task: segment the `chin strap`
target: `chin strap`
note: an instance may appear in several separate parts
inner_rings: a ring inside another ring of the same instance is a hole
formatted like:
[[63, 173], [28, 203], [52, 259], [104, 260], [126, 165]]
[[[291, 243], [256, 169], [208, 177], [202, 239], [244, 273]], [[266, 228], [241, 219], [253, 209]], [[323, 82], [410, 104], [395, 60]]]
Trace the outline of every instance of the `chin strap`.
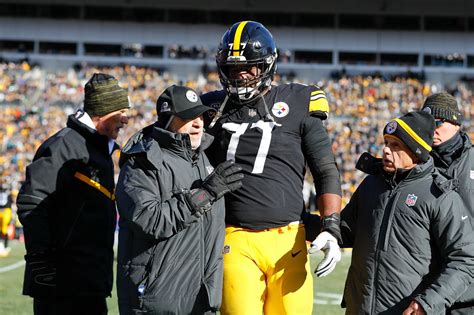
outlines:
[[208, 128], [213, 128], [213, 127], [219, 118], [221, 117], [226, 104], [227, 104], [228, 98], [229, 98], [227, 94], [226, 94], [225, 98], [220, 107], [218, 111], [215, 115]]
[[264, 94], [268, 91], [263, 91], [260, 95], [263, 101], [264, 106], [266, 113], [266, 117], [278, 126], [281, 126], [281, 124], [276, 123], [276, 122], [273, 117], [270, 113], [264, 97]]

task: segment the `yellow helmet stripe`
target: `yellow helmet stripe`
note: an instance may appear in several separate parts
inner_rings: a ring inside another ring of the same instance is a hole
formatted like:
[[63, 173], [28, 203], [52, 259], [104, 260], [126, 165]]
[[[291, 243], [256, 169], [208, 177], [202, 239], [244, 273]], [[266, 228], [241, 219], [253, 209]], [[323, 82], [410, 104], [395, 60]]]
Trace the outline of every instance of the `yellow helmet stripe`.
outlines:
[[418, 136], [414, 130], [402, 120], [397, 118], [395, 119], [394, 119], [413, 139], [428, 151], [430, 152], [432, 150], [431, 146], [426, 143], [422, 138]]
[[241, 36], [244, 28], [248, 21], [243, 21], [242, 23], [241, 21], [237, 28], [234, 36], [233, 49], [233, 56], [240, 56], [240, 46]]

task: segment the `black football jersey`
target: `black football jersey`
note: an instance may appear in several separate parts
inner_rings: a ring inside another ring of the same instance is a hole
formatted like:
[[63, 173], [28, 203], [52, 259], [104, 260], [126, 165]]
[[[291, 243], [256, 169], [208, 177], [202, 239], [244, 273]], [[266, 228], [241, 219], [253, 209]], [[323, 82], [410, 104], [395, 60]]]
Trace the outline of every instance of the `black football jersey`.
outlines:
[[[327, 118], [328, 104], [324, 92], [316, 86], [308, 86], [300, 84], [286, 84], [274, 87], [255, 103], [248, 105], [237, 104], [228, 100], [220, 117], [213, 126], [208, 126], [207, 131], [215, 137], [213, 145], [205, 152], [214, 165], [230, 159], [241, 165], [244, 171], [243, 186], [232, 194], [226, 194], [226, 223], [233, 225], [258, 230], [286, 225], [291, 222], [300, 220], [304, 209], [304, 202], [302, 193], [305, 170], [305, 158], [302, 147], [302, 122], [309, 114], [318, 116], [322, 119]], [[203, 103], [218, 110], [225, 98], [225, 91], [216, 91], [202, 95]], [[206, 117], [207, 126], [214, 117]]]

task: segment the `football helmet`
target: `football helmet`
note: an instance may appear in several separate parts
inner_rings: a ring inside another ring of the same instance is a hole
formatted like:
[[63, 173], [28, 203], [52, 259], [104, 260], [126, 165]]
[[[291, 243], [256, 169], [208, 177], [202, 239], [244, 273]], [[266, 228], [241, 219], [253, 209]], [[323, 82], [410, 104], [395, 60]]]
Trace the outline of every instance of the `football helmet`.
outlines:
[[[242, 103], [248, 103], [254, 100], [259, 95], [270, 87], [274, 75], [276, 71], [277, 48], [271, 34], [262, 24], [252, 21], [242, 21], [235, 24], [225, 32], [219, 45], [216, 57], [217, 67], [221, 83], [226, 90], [229, 97], [233, 100]], [[234, 74], [232, 72], [246, 71], [249, 73], [256, 70], [257, 71], [245, 79]]]

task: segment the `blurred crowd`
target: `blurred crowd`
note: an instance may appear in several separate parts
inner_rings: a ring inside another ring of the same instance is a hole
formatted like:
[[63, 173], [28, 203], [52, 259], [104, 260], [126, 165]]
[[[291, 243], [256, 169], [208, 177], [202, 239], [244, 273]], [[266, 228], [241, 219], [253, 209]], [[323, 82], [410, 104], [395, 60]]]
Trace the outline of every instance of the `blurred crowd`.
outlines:
[[[185, 84], [201, 93], [220, 88], [218, 75], [214, 72], [206, 72], [191, 80], [179, 78], [168, 72], [152, 68], [129, 66], [102, 67], [84, 66], [51, 72], [23, 61], [23, 63], [0, 63], [0, 184], [16, 194], [24, 177], [25, 167], [30, 163], [38, 146], [47, 138], [65, 125], [67, 115], [72, 113], [82, 105], [84, 93], [83, 86], [94, 72], [104, 72], [112, 75], [120, 81], [121, 86], [128, 89], [132, 105], [128, 127], [120, 134], [118, 142], [123, 145], [132, 134], [156, 120], [155, 102], [164, 89], [172, 84]], [[426, 97], [431, 94], [445, 90], [454, 95], [462, 107], [468, 131], [473, 136], [474, 97], [472, 91], [466, 83], [456, 82], [449, 86], [408, 78], [399, 77], [388, 80], [382, 77], [365, 75], [353, 77], [343, 76], [339, 78], [314, 82], [326, 91], [331, 107], [330, 118], [326, 124], [342, 177], [344, 201], [348, 201], [350, 195], [361, 180], [364, 174], [355, 170], [355, 164], [360, 154], [367, 151], [380, 156], [383, 143], [381, 130], [389, 119], [420, 107]], [[277, 76], [275, 80], [277, 84], [288, 79]]]

